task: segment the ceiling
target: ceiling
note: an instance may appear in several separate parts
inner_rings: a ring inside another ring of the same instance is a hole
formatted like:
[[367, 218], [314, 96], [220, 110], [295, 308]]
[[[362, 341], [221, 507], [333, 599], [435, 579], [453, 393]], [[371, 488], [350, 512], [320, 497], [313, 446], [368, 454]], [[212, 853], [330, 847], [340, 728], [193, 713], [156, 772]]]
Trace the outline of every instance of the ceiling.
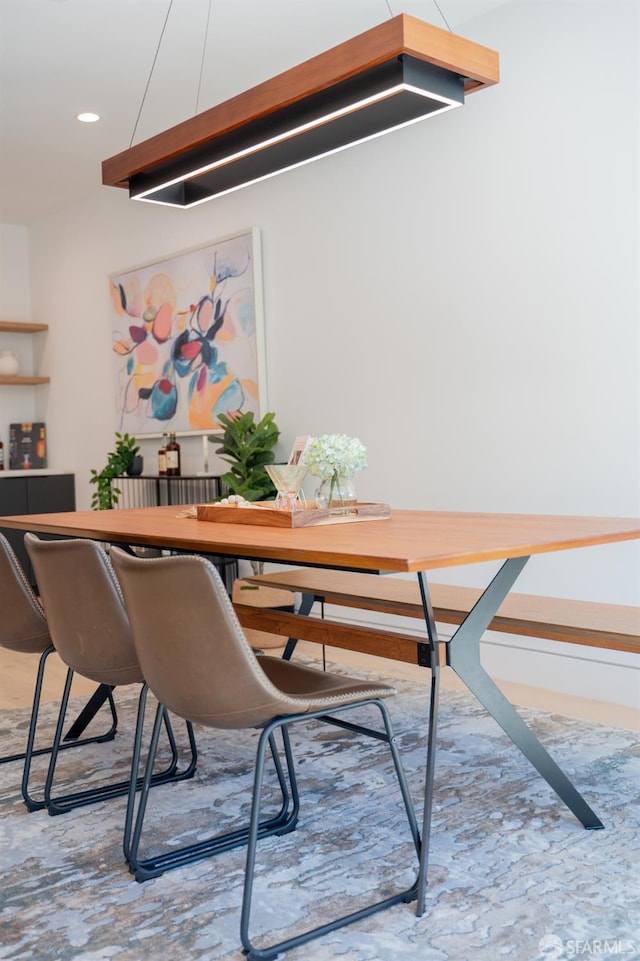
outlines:
[[[392, 14], [406, 13], [461, 34], [467, 21], [503, 4], [506, 0], [437, 0], [445, 22], [433, 0], [331, 0], [195, 0], [174, 0], [168, 18], [169, 0], [0, 0], [0, 223], [28, 225], [67, 206], [101, 186], [101, 161], [171, 126], [380, 23]], [[93, 111], [101, 115], [100, 123], [82, 124], [74, 118], [82, 111]]]

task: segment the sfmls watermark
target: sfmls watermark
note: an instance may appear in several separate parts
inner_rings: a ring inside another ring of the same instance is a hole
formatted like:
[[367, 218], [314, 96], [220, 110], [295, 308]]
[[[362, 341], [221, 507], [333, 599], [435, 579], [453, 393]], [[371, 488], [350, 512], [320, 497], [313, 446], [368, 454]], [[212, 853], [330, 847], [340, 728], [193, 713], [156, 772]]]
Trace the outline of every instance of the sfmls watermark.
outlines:
[[624, 959], [624, 956], [635, 957], [640, 947], [640, 942], [632, 939], [618, 938], [570, 939], [563, 940], [555, 935], [547, 935], [540, 939], [538, 946], [539, 957], [548, 961], [561, 961], [561, 959], [618, 957]]

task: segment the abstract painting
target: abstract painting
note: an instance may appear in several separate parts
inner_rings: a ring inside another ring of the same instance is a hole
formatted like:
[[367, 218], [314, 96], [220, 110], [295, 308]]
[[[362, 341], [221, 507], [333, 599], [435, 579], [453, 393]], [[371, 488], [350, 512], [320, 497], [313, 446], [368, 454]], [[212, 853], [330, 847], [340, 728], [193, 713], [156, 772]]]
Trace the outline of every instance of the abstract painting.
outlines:
[[161, 260], [111, 275], [112, 346], [115, 363], [115, 398], [118, 430], [137, 436], [174, 431], [179, 434], [202, 433], [219, 429], [219, 414], [252, 410], [258, 418], [266, 406], [265, 391], [259, 232], [254, 227], [244, 232]]

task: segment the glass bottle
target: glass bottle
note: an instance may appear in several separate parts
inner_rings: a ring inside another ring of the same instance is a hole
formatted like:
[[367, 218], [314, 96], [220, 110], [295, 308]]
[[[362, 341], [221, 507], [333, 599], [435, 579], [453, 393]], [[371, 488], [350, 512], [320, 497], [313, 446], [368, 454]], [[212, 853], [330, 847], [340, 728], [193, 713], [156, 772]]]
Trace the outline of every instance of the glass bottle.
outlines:
[[175, 432], [169, 432], [169, 441], [166, 447], [166, 459], [167, 475], [172, 476], [180, 476], [181, 471], [180, 462], [180, 446], [176, 440]]
[[37, 443], [36, 454], [39, 466], [44, 466], [46, 458], [45, 427], [39, 427], [39, 438]]
[[0, 471], [4, 470], [5, 469], [4, 460], [4, 446], [2, 441], [0, 439]]
[[158, 472], [159, 476], [167, 476], [167, 464], [166, 451], [168, 439], [167, 432], [163, 432], [161, 445], [158, 451]]

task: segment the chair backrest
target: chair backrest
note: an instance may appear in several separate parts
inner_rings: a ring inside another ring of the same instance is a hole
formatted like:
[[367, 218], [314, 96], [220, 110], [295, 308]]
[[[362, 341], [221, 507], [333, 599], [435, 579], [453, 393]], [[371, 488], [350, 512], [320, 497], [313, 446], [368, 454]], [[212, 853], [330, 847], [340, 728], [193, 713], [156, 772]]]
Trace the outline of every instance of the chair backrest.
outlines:
[[5, 536], [0, 533], [0, 647], [24, 653], [41, 653], [52, 644], [43, 608], [30, 585], [19, 561]]
[[254, 727], [282, 714], [300, 711], [300, 699], [293, 700], [276, 688], [265, 675], [247, 641], [219, 575], [214, 566], [207, 559], [195, 555], [171, 556], [155, 559], [135, 558], [118, 549], [112, 549], [111, 556], [125, 599], [140, 665], [150, 689], [164, 706], [185, 719], [212, 727], [229, 728]]
[[49, 629], [56, 650], [66, 665], [86, 678], [109, 685], [122, 685], [143, 680], [122, 595], [105, 550], [96, 542], [84, 539], [56, 540], [40, 540], [35, 534], [25, 534], [25, 544], [34, 568]]

